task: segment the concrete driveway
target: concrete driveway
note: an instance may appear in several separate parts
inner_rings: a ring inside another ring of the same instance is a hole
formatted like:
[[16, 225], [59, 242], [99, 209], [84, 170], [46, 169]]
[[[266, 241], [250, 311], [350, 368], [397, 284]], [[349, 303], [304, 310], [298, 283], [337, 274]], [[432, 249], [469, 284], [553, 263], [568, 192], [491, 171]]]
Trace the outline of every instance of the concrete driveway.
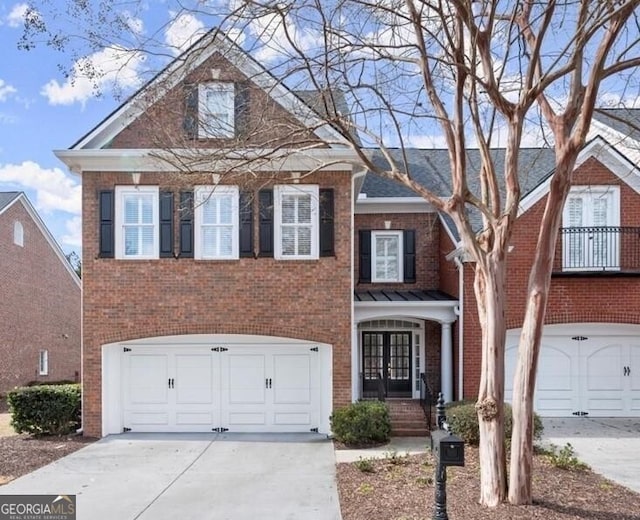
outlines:
[[0, 494], [77, 494], [77, 520], [134, 520], [165, 520], [185, 519], [238, 520], [262, 518], [272, 520], [341, 520], [335, 476], [335, 457], [332, 443], [323, 436], [314, 434], [125, 434], [105, 438], [51, 464], [1, 487]]
[[640, 492], [640, 418], [584, 418], [543, 418], [544, 428], [543, 440], [561, 447], [568, 443], [572, 444], [578, 458], [591, 466], [593, 471], [613, 481], [623, 485], [635, 491]]

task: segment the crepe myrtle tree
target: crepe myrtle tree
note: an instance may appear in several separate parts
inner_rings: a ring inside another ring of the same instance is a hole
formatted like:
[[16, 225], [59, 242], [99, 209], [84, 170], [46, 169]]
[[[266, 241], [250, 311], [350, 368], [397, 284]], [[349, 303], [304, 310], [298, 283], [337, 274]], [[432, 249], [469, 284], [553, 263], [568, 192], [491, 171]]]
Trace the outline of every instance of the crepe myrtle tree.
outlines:
[[[143, 70], [154, 71], [153, 64], [178, 54], [170, 30], [179, 22], [185, 26], [194, 46], [175, 60], [187, 64], [214, 37], [226, 42], [227, 52], [238, 53], [240, 48], [269, 69], [268, 75], [292, 90], [315, 91], [312, 105], [317, 116], [306, 133], [289, 119], [266, 112], [233, 136], [222, 150], [198, 147], [163, 123], [167, 110], [157, 91], [149, 91], [138, 99], [147, 109], [147, 128], [157, 139], [158, 157], [183, 174], [212, 169], [243, 178], [278, 159], [294, 148], [299, 152], [330, 146], [350, 147], [357, 163], [376, 175], [392, 180], [414, 191], [454, 221], [465, 253], [475, 266], [474, 288], [482, 334], [481, 376], [476, 407], [480, 426], [480, 503], [493, 507], [507, 499], [516, 505], [532, 503], [533, 393], [556, 240], [578, 153], [584, 145], [592, 118], [603, 93], [622, 104], [637, 85], [636, 69], [639, 64], [638, 0], [519, 0], [312, 0], [201, 2], [167, 2], [172, 18], [167, 26], [141, 31], [142, 3], [128, 2], [126, 11], [111, 2], [68, 1], [64, 9], [67, 17], [51, 17], [57, 3], [43, 0], [25, 12], [25, 31], [20, 45], [28, 50], [41, 41], [67, 52], [79, 41], [84, 45], [75, 48], [85, 57], [74, 62], [68, 74], [88, 76], [103, 88], [105, 73], [89, 58], [108, 47], [127, 57], [126, 63], [147, 57]], [[531, 268], [513, 392], [513, 430], [509, 487], [507, 479], [503, 416], [507, 251], [518, 213], [523, 173], [519, 167], [519, 148], [543, 140], [555, 151], [555, 162]], [[407, 149], [427, 143], [445, 145], [450, 157], [450, 191], [445, 194], [429, 190], [413, 177]], [[326, 125], [339, 132], [338, 139], [320, 139], [312, 132]], [[261, 130], [266, 124], [279, 127], [278, 139], [268, 139]], [[469, 147], [478, 148], [479, 161], [472, 163], [466, 153]], [[248, 81], [269, 86], [263, 71]]]

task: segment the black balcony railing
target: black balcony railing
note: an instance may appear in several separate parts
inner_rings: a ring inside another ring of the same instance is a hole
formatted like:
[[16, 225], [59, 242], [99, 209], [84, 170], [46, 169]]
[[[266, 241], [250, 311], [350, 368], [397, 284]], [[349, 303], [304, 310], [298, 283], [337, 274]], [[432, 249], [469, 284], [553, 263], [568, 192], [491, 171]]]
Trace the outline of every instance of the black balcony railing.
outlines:
[[559, 244], [556, 250], [556, 257], [554, 265], [554, 271], [569, 272], [594, 271], [629, 272], [640, 272], [640, 227], [579, 227], [561, 228]]

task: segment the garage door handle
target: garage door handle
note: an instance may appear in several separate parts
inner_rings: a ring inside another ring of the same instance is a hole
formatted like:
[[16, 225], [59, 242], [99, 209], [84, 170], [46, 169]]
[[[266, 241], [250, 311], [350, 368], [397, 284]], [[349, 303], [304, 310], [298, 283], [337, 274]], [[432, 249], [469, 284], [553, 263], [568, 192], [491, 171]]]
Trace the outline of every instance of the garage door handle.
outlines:
[[174, 380], [173, 378], [169, 378], [168, 381], [168, 388], [174, 388]]
[[265, 378], [265, 388], [267, 388], [268, 389], [272, 387], [272, 380], [271, 378], [267, 378], [266, 380]]

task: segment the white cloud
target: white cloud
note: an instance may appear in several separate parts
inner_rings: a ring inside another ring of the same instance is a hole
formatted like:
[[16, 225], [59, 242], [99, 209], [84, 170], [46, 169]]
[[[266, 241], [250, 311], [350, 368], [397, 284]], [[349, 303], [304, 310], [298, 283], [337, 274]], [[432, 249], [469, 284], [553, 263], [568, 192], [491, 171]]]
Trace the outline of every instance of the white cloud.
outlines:
[[104, 49], [84, 58], [78, 60], [74, 65], [70, 76], [62, 85], [55, 79], [48, 82], [41, 90], [41, 94], [46, 97], [51, 105], [68, 105], [78, 102], [83, 104], [97, 93], [102, 92], [106, 89], [129, 89], [139, 86], [141, 82], [139, 73], [145, 58], [141, 53], [120, 47], [112, 47]]
[[184, 13], [176, 16], [176, 12], [170, 11], [169, 14], [172, 19], [165, 32], [165, 41], [170, 48], [172, 53], [177, 55], [185, 50], [206, 33], [206, 30], [203, 23], [190, 13]]
[[65, 222], [66, 234], [62, 235], [60, 239], [61, 243], [76, 248], [82, 248], [82, 220], [80, 216], [75, 216]]
[[126, 10], [122, 14], [122, 20], [131, 31], [136, 34], [142, 34], [144, 30], [144, 25], [143, 20], [135, 16], [130, 12]]
[[35, 207], [39, 212], [48, 213], [55, 211], [62, 211], [77, 215], [81, 214], [81, 185], [58, 168], [47, 169], [32, 161], [25, 161], [20, 164], [0, 164], [0, 188], [5, 189], [3, 185], [8, 185], [12, 189], [24, 190], [28, 189], [36, 191]]
[[6, 19], [7, 23], [10, 27], [17, 28], [23, 26], [26, 16], [28, 12], [29, 8], [28, 4], [24, 3], [18, 3], [20, 4], [15, 4]]
[[6, 83], [4, 80], [0, 79], [0, 102], [5, 102], [11, 94], [17, 93], [17, 89], [11, 85]]

